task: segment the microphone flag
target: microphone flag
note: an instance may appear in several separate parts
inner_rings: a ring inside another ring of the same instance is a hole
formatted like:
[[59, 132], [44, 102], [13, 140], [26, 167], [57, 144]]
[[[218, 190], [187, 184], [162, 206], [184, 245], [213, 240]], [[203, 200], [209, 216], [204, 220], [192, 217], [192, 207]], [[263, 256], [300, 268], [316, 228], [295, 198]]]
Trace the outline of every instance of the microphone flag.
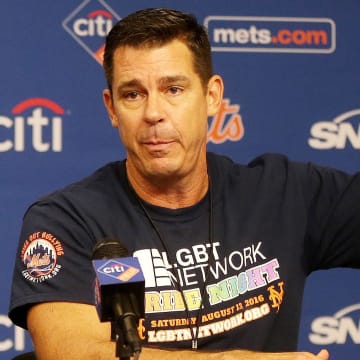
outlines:
[[133, 297], [137, 305], [134, 310], [136, 316], [140, 318], [145, 316], [144, 301], [145, 281], [138, 259], [133, 257], [123, 257], [117, 258], [93, 260], [92, 263], [96, 274], [95, 287], [95, 302], [99, 318], [101, 322], [113, 321], [116, 315], [113, 310], [113, 303], [114, 295], [121, 297]]

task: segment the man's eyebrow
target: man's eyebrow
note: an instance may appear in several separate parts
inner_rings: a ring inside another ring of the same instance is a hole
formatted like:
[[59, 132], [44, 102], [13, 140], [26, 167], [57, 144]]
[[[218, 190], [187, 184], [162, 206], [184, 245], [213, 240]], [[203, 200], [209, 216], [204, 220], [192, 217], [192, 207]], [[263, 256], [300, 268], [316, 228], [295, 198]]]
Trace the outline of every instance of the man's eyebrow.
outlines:
[[141, 82], [137, 79], [132, 79], [128, 81], [124, 81], [119, 84], [117, 88], [118, 90], [118, 91], [124, 88], [138, 87], [141, 86]]
[[120, 82], [116, 88], [116, 95], [119, 97], [121, 97], [123, 91], [125, 91], [133, 89], [137, 89], [141, 88], [141, 81], [137, 79], [131, 79], [131, 80]]
[[[182, 75], [171, 75], [167, 76], [164, 76], [159, 79], [158, 82], [160, 85], [164, 85], [176, 83], [189, 83], [190, 81], [191, 80], [187, 77]], [[132, 88], [138, 88], [143, 87], [142, 82], [138, 79], [135, 78], [130, 80], [121, 82], [117, 87], [117, 93], [120, 93], [122, 90]]]
[[190, 82], [190, 80], [188, 77], [181, 75], [175, 75], [171, 76], [165, 76], [161, 78], [160, 77], [159, 83], [162, 84], [166, 84], [175, 83], [179, 82], [184, 83]]

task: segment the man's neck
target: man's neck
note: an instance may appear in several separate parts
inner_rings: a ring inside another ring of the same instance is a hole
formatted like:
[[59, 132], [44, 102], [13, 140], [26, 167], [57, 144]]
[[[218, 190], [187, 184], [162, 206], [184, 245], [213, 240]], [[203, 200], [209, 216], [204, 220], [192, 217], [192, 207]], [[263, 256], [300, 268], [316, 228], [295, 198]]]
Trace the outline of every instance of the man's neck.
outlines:
[[153, 178], [155, 179], [146, 178], [139, 176], [131, 171], [127, 170], [127, 175], [130, 183], [137, 195], [143, 200], [153, 205], [164, 207], [172, 209], [182, 208], [194, 205], [202, 199], [208, 191], [209, 184], [206, 166], [205, 168], [190, 177], [182, 178], [178, 178], [174, 177], [165, 179]]

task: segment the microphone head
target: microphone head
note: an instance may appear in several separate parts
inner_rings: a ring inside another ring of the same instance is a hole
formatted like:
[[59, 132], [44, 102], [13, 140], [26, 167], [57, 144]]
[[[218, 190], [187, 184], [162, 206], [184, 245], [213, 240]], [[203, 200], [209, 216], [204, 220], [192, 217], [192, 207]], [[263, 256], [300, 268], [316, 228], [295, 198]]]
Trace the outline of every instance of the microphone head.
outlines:
[[120, 305], [124, 313], [133, 313], [137, 319], [145, 316], [144, 302], [145, 284], [145, 280], [138, 259], [130, 256], [126, 247], [122, 245], [119, 241], [111, 239], [102, 239], [94, 246], [92, 257], [92, 263], [95, 273], [95, 303], [99, 317], [101, 322], [108, 321], [115, 321], [119, 318], [118, 311], [114, 309], [114, 304]]
[[115, 258], [128, 257], [129, 256], [129, 252], [127, 248], [118, 241], [111, 239], [103, 239], [98, 242], [95, 246], [93, 250], [92, 256], [92, 260], [107, 259]]

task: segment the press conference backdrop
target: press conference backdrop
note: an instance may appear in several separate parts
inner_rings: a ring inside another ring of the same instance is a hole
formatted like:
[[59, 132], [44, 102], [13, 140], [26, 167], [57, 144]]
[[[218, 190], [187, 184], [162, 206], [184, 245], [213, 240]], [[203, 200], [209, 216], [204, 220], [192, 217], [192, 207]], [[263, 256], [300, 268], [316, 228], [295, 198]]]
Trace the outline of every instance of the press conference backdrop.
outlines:
[[[9, 359], [16, 354], [32, 349], [32, 345], [26, 332], [12, 325], [7, 316], [12, 270], [22, 216], [27, 206], [39, 196], [89, 174], [103, 163], [125, 157], [116, 131], [111, 127], [102, 102], [101, 93], [105, 83], [100, 63], [105, 35], [117, 20], [138, 9], [145, 7], [173, 7], [194, 13], [208, 29], [213, 52], [215, 71], [223, 75], [226, 85], [225, 96], [220, 113], [209, 120], [208, 146], [210, 150], [229, 155], [237, 161], [245, 163], [263, 152], [281, 152], [295, 160], [310, 161], [352, 172], [360, 169], [360, 0], [281, 0], [275, 1], [253, 0], [186, 0], [161, 1], [153, 0], [73, 0], [61, 1], [31, 0], [1, 0], [0, 5], [0, 80], [0, 192], [1, 196], [0, 219], [1, 238], [0, 359]], [[330, 350], [333, 360], [360, 358], [360, 297], [359, 272], [355, 270], [332, 270], [311, 275], [306, 288], [298, 349], [317, 352], [323, 346]]]

